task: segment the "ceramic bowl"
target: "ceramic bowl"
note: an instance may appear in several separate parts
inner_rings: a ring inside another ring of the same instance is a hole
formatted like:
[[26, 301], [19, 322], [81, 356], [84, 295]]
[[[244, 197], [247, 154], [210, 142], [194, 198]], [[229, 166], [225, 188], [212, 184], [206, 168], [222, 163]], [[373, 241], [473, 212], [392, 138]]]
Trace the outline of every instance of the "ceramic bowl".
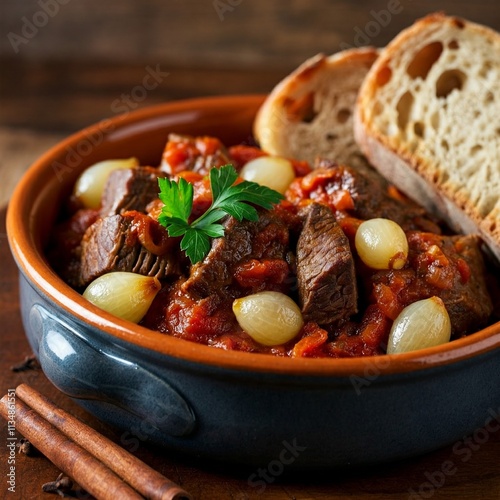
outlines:
[[232, 96], [173, 102], [114, 117], [81, 131], [57, 145], [36, 161], [20, 182], [10, 202], [7, 222], [10, 245], [20, 271], [21, 310], [25, 331], [47, 377], [59, 389], [101, 419], [124, 430], [123, 439], [150, 440], [165, 447], [201, 457], [261, 466], [323, 467], [384, 462], [422, 454], [454, 442], [500, 416], [500, 323], [446, 345], [401, 355], [351, 359], [292, 359], [238, 352], [230, 352], [159, 334], [115, 317], [91, 305], [54, 273], [44, 255], [44, 247], [61, 203], [80, 172], [94, 162], [113, 157], [137, 156], [143, 164], [158, 164], [168, 132], [219, 136], [228, 146], [250, 139], [253, 118], [263, 96]]

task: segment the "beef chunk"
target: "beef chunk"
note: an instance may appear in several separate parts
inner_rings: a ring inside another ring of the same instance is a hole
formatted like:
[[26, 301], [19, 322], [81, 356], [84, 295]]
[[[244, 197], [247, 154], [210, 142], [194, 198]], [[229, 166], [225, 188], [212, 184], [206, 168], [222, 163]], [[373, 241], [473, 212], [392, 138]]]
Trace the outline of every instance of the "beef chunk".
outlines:
[[348, 166], [336, 164], [328, 160], [318, 160], [314, 170], [301, 180], [297, 180], [286, 195], [293, 203], [299, 203], [304, 199], [310, 198], [317, 202], [327, 204], [338, 218], [346, 214], [364, 220], [375, 218], [386, 218], [395, 221], [405, 230], [419, 230], [438, 233], [442, 232], [437, 221], [426, 213], [424, 209], [400, 193], [384, 178], [376, 171], [368, 167], [360, 167], [356, 169]]
[[382, 310], [389, 318], [394, 319], [404, 307], [415, 301], [435, 296], [441, 297], [450, 317], [453, 339], [474, 332], [486, 325], [493, 310], [492, 303], [485, 280], [485, 265], [480, 251], [478, 238], [472, 235], [460, 236], [446, 236], [412, 231], [407, 234], [409, 246], [409, 256], [407, 265], [399, 270], [376, 271], [367, 281], [367, 286], [372, 289], [372, 297]]
[[159, 190], [158, 183], [158, 177], [166, 175], [157, 169], [150, 167], [137, 167], [135, 168], [115, 170], [110, 174], [105, 187], [102, 199], [102, 205], [100, 213], [102, 217], [121, 213], [128, 210], [135, 210], [141, 212], [146, 212], [146, 206], [153, 200], [158, 197]]
[[313, 321], [321, 325], [336, 323], [351, 316], [357, 312], [357, 289], [354, 263], [348, 240], [336, 220], [330, 209], [324, 205], [313, 203], [304, 208], [300, 213], [305, 219], [303, 228], [297, 243], [297, 276], [299, 296], [305, 320]]
[[[287, 287], [291, 287], [292, 282], [289, 278], [290, 265], [293, 257], [289, 249], [289, 230], [282, 218], [277, 215], [277, 211], [269, 211], [261, 210], [257, 221], [238, 221], [229, 215], [224, 221], [225, 237], [213, 239], [211, 248], [204, 260], [192, 266], [189, 278], [183, 284], [181, 291], [199, 299], [214, 295], [223, 296], [227, 294], [237, 296], [242, 294], [242, 286], [238, 281], [237, 277], [246, 264], [260, 264], [266, 269], [279, 267], [283, 272], [270, 272], [262, 277], [259, 289], [267, 289], [285, 291]], [[258, 290], [248, 287], [243, 294], [253, 293]]]
[[81, 267], [81, 286], [85, 286], [98, 277], [108, 272], [115, 271], [122, 271], [133, 272], [144, 275], [155, 276], [160, 279], [167, 276], [175, 276], [180, 274], [179, 261], [175, 248], [174, 239], [169, 238], [164, 228], [151, 218], [137, 212], [127, 212], [102, 218], [97, 221], [85, 232], [82, 242]]
[[[444, 258], [444, 264], [430, 264], [427, 268], [424, 278], [429, 285], [441, 288], [436, 293], [443, 301], [449, 314], [452, 326], [452, 334], [457, 336], [473, 332], [486, 325], [493, 309], [491, 299], [488, 292], [485, 280], [485, 265], [479, 246], [479, 239], [475, 235], [435, 237], [437, 247], [431, 246], [420, 239], [409, 234], [409, 244], [425, 256], [438, 253], [436, 247], [440, 248]], [[419, 262], [421, 275], [422, 260], [428, 260], [420, 257]], [[444, 275], [442, 280], [440, 274]]]
[[174, 134], [170, 134], [162, 157], [161, 170], [170, 175], [174, 175], [185, 170], [196, 172], [206, 175], [212, 167], [219, 167], [231, 163], [229, 154], [224, 146], [219, 139], [207, 136], [196, 137]]
[[67, 283], [76, 288], [80, 287], [81, 275], [81, 241], [86, 231], [99, 217], [98, 210], [92, 209], [79, 209], [68, 219], [56, 225], [52, 233], [49, 247], [47, 250], [49, 261], [54, 268]]

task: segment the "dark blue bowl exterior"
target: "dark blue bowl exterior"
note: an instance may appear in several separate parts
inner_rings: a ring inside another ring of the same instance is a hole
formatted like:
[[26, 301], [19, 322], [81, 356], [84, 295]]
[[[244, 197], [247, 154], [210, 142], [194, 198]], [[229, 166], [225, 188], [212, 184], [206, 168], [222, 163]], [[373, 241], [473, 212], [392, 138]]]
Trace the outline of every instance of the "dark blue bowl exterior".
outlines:
[[102, 420], [123, 429], [122, 442], [123, 446], [135, 446], [142, 440], [148, 440], [171, 449], [203, 457], [264, 467], [277, 459], [288, 466], [308, 468], [380, 463], [422, 454], [460, 440], [466, 435], [500, 417], [500, 354], [498, 349], [452, 364], [400, 374], [378, 375], [377, 365], [361, 377], [302, 376], [242, 371], [195, 363], [162, 354], [126, 343], [81, 321], [50, 301], [39, 287], [21, 275], [21, 308], [26, 333], [47, 377], [60, 389]]

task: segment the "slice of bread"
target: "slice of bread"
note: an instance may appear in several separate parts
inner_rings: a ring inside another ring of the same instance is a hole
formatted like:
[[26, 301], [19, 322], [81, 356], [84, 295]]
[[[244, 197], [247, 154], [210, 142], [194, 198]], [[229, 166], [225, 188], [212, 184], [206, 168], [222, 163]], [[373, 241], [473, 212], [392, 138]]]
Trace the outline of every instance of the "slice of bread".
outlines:
[[365, 161], [354, 139], [352, 117], [359, 88], [369, 69], [377, 57], [377, 50], [373, 48], [348, 49], [331, 56], [319, 54], [306, 61], [277, 85], [269, 95], [258, 112], [254, 124], [254, 134], [262, 149], [271, 154], [309, 161], [312, 165], [318, 156], [354, 166]]
[[437, 13], [423, 18], [397, 36], [381, 53], [369, 72], [360, 89], [354, 118], [355, 138], [372, 165], [405, 193], [444, 219], [454, 230], [479, 233], [498, 259], [500, 259], [500, 34], [486, 27], [457, 18]]

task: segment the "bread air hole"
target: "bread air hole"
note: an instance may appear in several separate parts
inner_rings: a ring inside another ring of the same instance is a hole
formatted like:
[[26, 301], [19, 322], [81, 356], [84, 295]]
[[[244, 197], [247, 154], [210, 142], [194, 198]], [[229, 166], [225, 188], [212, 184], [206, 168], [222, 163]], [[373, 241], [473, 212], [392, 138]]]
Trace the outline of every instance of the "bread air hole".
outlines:
[[461, 71], [457, 69], [448, 70], [441, 74], [436, 83], [436, 96], [439, 98], [446, 98], [454, 89], [461, 90], [466, 79], [466, 75]]
[[317, 115], [317, 113], [314, 108], [314, 93], [310, 92], [296, 99], [286, 99], [284, 104], [288, 117], [290, 121], [298, 122], [301, 121], [305, 123], [311, 123]]
[[378, 101], [374, 103], [373, 112], [374, 116], [377, 116], [383, 113], [384, 107], [381, 102]]
[[489, 74], [492, 70], [493, 68], [491, 62], [487, 61], [486, 61], [481, 68], [478, 75], [482, 78], [488, 78]]
[[419, 78], [425, 79], [432, 67], [440, 57], [443, 50], [443, 44], [438, 41], [429, 44], [420, 49], [407, 67], [407, 74], [413, 79]]
[[457, 40], [451, 40], [448, 44], [448, 48], [452, 50], [455, 50], [459, 48], [459, 44]]
[[342, 124], [347, 122], [351, 115], [351, 111], [350, 110], [346, 108], [341, 108], [337, 113], [337, 121]]
[[414, 101], [414, 97], [410, 91], [406, 91], [400, 98], [397, 104], [398, 122], [398, 126], [401, 131], [405, 131], [410, 117]]
[[379, 87], [383, 87], [385, 85], [391, 80], [392, 76], [392, 71], [390, 67], [388, 66], [383, 66], [378, 72], [376, 76], [376, 83]]
[[436, 171], [432, 174], [432, 182], [435, 184], [443, 183], [447, 181], [449, 178], [449, 174], [445, 171], [444, 170], [440, 172]]
[[421, 138], [423, 138], [425, 130], [425, 127], [423, 123], [421, 122], [415, 122], [413, 125], [413, 127], [415, 135]]
[[439, 114], [436, 110], [431, 116], [430, 122], [433, 129], [437, 131], [439, 128]]

